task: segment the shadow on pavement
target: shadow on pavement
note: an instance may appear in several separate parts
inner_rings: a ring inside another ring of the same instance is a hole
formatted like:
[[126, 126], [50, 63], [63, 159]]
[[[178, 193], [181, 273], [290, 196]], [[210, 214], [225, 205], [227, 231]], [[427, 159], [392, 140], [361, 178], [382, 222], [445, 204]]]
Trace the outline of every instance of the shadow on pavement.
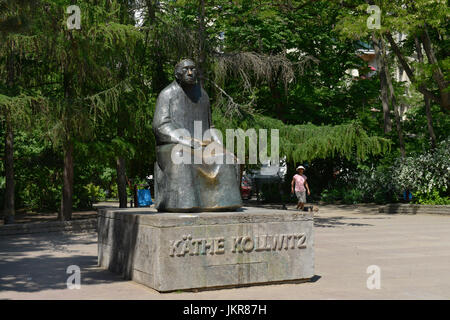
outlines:
[[97, 243], [96, 233], [80, 234], [60, 233], [54, 233], [0, 237], [0, 291], [33, 292], [55, 289], [67, 289], [67, 280], [72, 274], [65, 273], [70, 265], [77, 265], [81, 271], [81, 286], [107, 283], [120, 281], [124, 281], [121, 277], [97, 267], [97, 255], [83, 255], [82, 252], [86, 252], [84, 247]]
[[388, 219], [390, 218], [380, 217], [376, 217], [372, 218], [362, 217], [355, 218], [339, 216], [327, 217], [314, 216], [314, 226], [317, 227], [323, 227], [327, 228], [338, 227], [349, 226], [356, 227], [373, 226], [373, 224], [363, 223], [357, 222], [353, 222], [350, 220], [357, 220], [380, 219]]

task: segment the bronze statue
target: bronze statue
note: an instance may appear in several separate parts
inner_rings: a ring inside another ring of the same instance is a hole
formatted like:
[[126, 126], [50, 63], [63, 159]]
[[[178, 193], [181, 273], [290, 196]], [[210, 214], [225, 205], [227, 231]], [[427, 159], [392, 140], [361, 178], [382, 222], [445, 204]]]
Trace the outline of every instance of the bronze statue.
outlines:
[[[224, 148], [217, 132], [208, 129], [213, 128], [211, 116], [209, 97], [198, 81], [196, 66], [192, 60], [186, 59], [178, 63], [175, 68], [175, 80], [159, 94], [156, 104], [153, 122], [153, 128], [156, 140], [155, 187], [156, 208], [160, 211], [181, 212], [193, 212], [234, 210], [242, 206], [242, 202], [240, 194], [238, 164], [225, 164], [225, 157], [235, 157]], [[210, 161], [219, 159], [224, 161]]]

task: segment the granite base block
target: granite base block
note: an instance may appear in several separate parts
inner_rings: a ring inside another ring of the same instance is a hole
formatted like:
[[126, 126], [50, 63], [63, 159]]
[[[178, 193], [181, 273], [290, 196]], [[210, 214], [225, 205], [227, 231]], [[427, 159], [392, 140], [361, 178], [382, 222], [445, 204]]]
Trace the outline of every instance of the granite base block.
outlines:
[[99, 265], [113, 272], [122, 274], [125, 279], [130, 279], [162, 292], [216, 287], [237, 286], [275, 282], [309, 279], [314, 276], [314, 254], [313, 217], [311, 213], [248, 207], [235, 212], [173, 213], [160, 213], [151, 208], [109, 209], [100, 209], [98, 217], [98, 259]]

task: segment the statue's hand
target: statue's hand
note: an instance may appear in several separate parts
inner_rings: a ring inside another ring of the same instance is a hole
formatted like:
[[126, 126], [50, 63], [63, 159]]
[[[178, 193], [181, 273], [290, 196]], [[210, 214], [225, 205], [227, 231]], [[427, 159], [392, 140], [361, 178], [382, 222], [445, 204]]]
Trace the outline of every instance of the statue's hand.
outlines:
[[191, 148], [195, 148], [193, 143], [194, 141], [192, 139], [183, 137], [179, 137], [181, 138], [173, 139], [173, 140], [177, 141], [177, 143]]
[[201, 142], [203, 147], [205, 147], [211, 143], [213, 142], [210, 140], [204, 140], [202, 141]]
[[218, 132], [213, 125], [211, 128], [211, 140], [217, 143], [218, 144], [223, 145], [222, 141], [221, 140], [218, 135], [219, 130]]
[[191, 143], [191, 148], [195, 149], [202, 148], [202, 142], [197, 140], [192, 140]]
[[213, 141], [207, 140], [200, 140], [193, 138], [192, 137], [191, 144], [191, 148], [195, 149], [205, 147]]

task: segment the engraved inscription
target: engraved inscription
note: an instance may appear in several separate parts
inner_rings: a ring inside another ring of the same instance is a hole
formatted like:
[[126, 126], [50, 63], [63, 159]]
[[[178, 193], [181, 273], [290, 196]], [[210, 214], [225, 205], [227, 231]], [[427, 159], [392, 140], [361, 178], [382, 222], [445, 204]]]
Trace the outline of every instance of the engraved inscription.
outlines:
[[231, 237], [228, 241], [223, 237], [193, 239], [191, 234], [183, 235], [181, 239], [170, 241], [169, 248], [169, 256], [174, 257], [183, 257], [188, 254], [189, 256], [208, 255], [218, 255], [223, 254], [227, 251], [234, 253], [244, 253], [268, 251], [274, 251], [302, 249], [306, 248], [306, 235], [303, 233], [298, 233], [294, 234], [283, 234], [267, 235], [247, 236]]
[[207, 239], [193, 239], [191, 234], [187, 235], [183, 235], [181, 240], [175, 240], [170, 242], [169, 247], [169, 256], [178, 256], [178, 257], [182, 256], [184, 257], [187, 253], [191, 256], [198, 255], [204, 255], [208, 254], [212, 255], [225, 253], [224, 246], [226, 240], [222, 237]]

